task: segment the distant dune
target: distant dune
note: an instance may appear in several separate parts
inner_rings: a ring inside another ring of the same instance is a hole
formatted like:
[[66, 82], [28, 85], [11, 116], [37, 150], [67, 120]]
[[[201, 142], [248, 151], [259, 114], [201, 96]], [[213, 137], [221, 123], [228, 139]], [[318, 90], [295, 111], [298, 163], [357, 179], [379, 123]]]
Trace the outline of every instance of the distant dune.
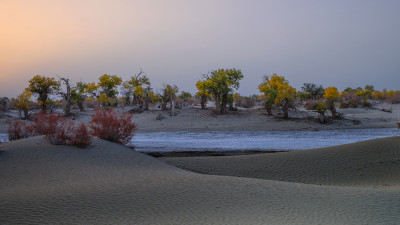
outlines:
[[[79, 149], [74, 147], [49, 145], [42, 137], [35, 137], [0, 145], [0, 224], [397, 224], [400, 219], [400, 192], [394, 179], [398, 174], [398, 155], [399, 138], [390, 138], [348, 145], [340, 147], [306, 151], [301, 154], [295, 152], [291, 153], [193, 159], [181, 158], [181, 162], [185, 161], [197, 163], [193, 166], [205, 172], [208, 166], [216, 167], [215, 162], [222, 163], [221, 167], [226, 169], [217, 169], [222, 175], [203, 175], [176, 168], [158, 160], [119, 145], [96, 139], [93, 146], [87, 149]], [[367, 188], [361, 186], [371, 187], [379, 183], [371, 179], [359, 179], [348, 187], [293, 183], [308, 180], [312, 183], [320, 183], [325, 176], [326, 180], [323, 184], [346, 184], [345, 178], [336, 178], [347, 174], [355, 177], [353, 170], [366, 167], [363, 173], [368, 175], [390, 173], [391, 175], [382, 179], [394, 188]], [[255, 177], [250, 168], [258, 168], [258, 173], [279, 175], [279, 168], [284, 171], [280, 173], [288, 182], [279, 181], [253, 178], [236, 177], [240, 167], [245, 170], [242, 176]], [[307, 176], [302, 173], [317, 167], [328, 172], [317, 172]], [[362, 165], [363, 160], [383, 165], [381, 167]], [[262, 161], [274, 167], [260, 167]], [[380, 156], [378, 148], [388, 151]], [[393, 157], [389, 167], [389, 156]], [[285, 164], [284, 157], [290, 158]], [[291, 170], [297, 167], [298, 173]], [[254, 161], [254, 165], [245, 165]]]
[[244, 155], [240, 156], [165, 158], [160, 158], [164, 161], [175, 166], [196, 172], [206, 174], [257, 178], [261, 179], [285, 181], [300, 183], [342, 186], [377, 187], [383, 187], [400, 188], [400, 137], [385, 138], [338, 146], [316, 149], [269, 154]]

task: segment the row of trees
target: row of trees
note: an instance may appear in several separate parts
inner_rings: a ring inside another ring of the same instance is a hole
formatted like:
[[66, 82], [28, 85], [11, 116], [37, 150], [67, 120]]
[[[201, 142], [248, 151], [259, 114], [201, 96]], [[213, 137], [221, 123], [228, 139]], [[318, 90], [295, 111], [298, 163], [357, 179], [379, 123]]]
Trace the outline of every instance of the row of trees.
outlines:
[[[83, 111], [85, 102], [89, 100], [97, 102], [98, 106], [102, 106], [106, 108], [118, 105], [121, 99], [119, 95], [121, 92], [124, 105], [128, 106], [133, 105], [137, 106], [139, 111], [147, 110], [149, 106], [149, 102], [161, 102], [161, 106], [164, 111], [167, 107], [167, 103], [170, 102], [171, 115], [175, 115], [174, 110], [175, 103], [179, 89], [176, 85], [165, 84], [158, 94], [152, 91], [151, 84], [148, 77], [144, 72], [140, 71], [141, 72], [133, 76], [128, 80], [124, 81], [119, 77], [115, 75], [109, 75], [105, 74], [100, 77], [97, 83], [95, 82], [90, 83], [78, 82], [72, 86], [69, 79], [65, 78], [61, 78], [57, 81], [54, 77], [49, 77], [38, 75], [34, 76], [29, 82], [28, 87], [16, 98], [11, 100], [5, 99], [4, 105], [12, 101], [18, 109], [24, 113], [24, 118], [28, 118], [30, 108], [32, 104], [31, 99], [33, 95], [37, 96], [37, 101], [43, 112], [47, 112], [55, 102], [49, 96], [62, 96], [62, 102], [65, 115], [71, 114], [71, 105], [76, 104], [82, 112]], [[184, 99], [192, 98], [189, 92], [183, 92], [178, 96]], [[61, 86], [65, 86], [64, 90]]]
[[[240, 87], [240, 80], [244, 77], [241, 70], [233, 69], [219, 69], [206, 74], [196, 83], [197, 93], [202, 109], [206, 107], [207, 100], [213, 99], [218, 114], [224, 114], [228, 107], [233, 110], [233, 103], [249, 107], [253, 106], [255, 100], [263, 100], [268, 115], [272, 115], [273, 107], [281, 108], [284, 118], [289, 118], [289, 109], [295, 107], [294, 101], [298, 99], [303, 101], [312, 100], [314, 104], [309, 104], [309, 108], [324, 115], [326, 110], [330, 110], [334, 120], [341, 117], [336, 111], [336, 103], [340, 100], [341, 107], [355, 107], [359, 104], [368, 106], [368, 99], [386, 100], [398, 98], [400, 103], [400, 92], [383, 90], [377, 92], [372, 85], [368, 85], [364, 88], [347, 88], [340, 93], [335, 87], [324, 88], [312, 83], [305, 83], [299, 92], [295, 90], [283, 76], [276, 75], [266, 76], [258, 88], [262, 95], [249, 97], [243, 97], [233, 92]], [[135, 105], [139, 111], [148, 110], [150, 103], [160, 102], [161, 110], [166, 110], [169, 102], [170, 115], [175, 115], [174, 111], [177, 100], [186, 101], [193, 97], [190, 93], [182, 91], [178, 97], [179, 88], [175, 85], [165, 84], [157, 93], [152, 90], [149, 77], [142, 71], [123, 81], [121, 77], [105, 74], [98, 78], [98, 82], [87, 83], [83, 82], [77, 82], [73, 86], [68, 78], [60, 78], [57, 82], [56, 78], [37, 75], [30, 80], [28, 86], [16, 99], [12, 99], [14, 105], [24, 113], [24, 118], [28, 117], [31, 103], [30, 99], [33, 95], [37, 95], [38, 103], [44, 112], [55, 103], [49, 96], [57, 95], [62, 97], [65, 115], [70, 115], [71, 105], [77, 105], [82, 112], [86, 101], [94, 102], [100, 106], [106, 107], [116, 106], [122, 102], [126, 106]], [[2, 98], [0, 102], [0, 107], [10, 100]]]

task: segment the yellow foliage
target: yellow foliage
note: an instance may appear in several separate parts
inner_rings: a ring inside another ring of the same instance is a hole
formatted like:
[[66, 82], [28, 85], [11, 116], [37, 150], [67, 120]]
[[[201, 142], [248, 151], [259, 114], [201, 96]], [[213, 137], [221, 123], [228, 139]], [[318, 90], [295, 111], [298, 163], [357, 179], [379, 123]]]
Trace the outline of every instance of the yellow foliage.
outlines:
[[106, 106], [110, 104], [111, 103], [111, 99], [108, 97], [107, 96], [105, 93], [101, 93], [103, 94], [100, 94], [100, 103], [104, 106]]
[[32, 91], [31, 93], [27, 87], [17, 98], [17, 100], [15, 104], [17, 107], [23, 110], [29, 110], [29, 107], [30, 99], [32, 96]]
[[364, 100], [368, 99], [371, 94], [371, 90], [362, 90], [358, 91], [355, 95], [356, 96], [360, 96], [364, 98]]
[[135, 96], [139, 98], [145, 98], [146, 96], [146, 92], [144, 88], [140, 86], [135, 86], [134, 93]]
[[92, 83], [88, 83], [86, 89], [88, 93], [91, 93], [96, 92], [99, 87], [99, 85], [96, 85], [93, 81]]
[[168, 84], [168, 85], [165, 86], [165, 94], [171, 99], [176, 97], [176, 95], [179, 91], [178, 87], [176, 85], [172, 85], [174, 86]]
[[340, 95], [336, 87], [329, 87], [327, 88], [326, 88], [323, 96], [324, 98], [330, 101], [337, 101], [339, 98], [339, 96], [343, 96], [347, 94], [347, 92], [342, 91], [342, 92]]
[[345, 91], [341, 91], [340, 96], [339, 94], [340, 98], [344, 98], [345, 96], [349, 94], [349, 93]]
[[50, 94], [59, 88], [59, 84], [52, 76], [51, 78], [43, 76], [37, 75], [30, 80], [29, 81], [29, 85], [28, 89], [30, 92], [37, 93], [40, 95], [43, 93]]
[[282, 83], [278, 84], [278, 90], [277, 99], [281, 99], [279, 100], [286, 99], [290, 99], [290, 100], [294, 99], [296, 91], [296, 89], [292, 87], [287, 83]]
[[103, 74], [99, 79], [99, 86], [104, 86], [113, 88], [114, 87], [121, 84], [122, 83], [122, 79], [119, 77], [115, 75], [109, 76], [111, 75]]
[[148, 95], [151, 100], [152, 103], [161, 102], [162, 100], [160, 96], [156, 94], [152, 91], [148, 92]]
[[390, 90], [387, 94], [387, 98], [391, 98], [392, 96], [396, 94], [397, 93], [393, 90]]
[[380, 91], [375, 91], [371, 94], [371, 98], [375, 100], [385, 100], [386, 98], [385, 93]]
[[107, 96], [112, 98], [118, 95], [118, 90], [117, 92], [116, 87], [122, 83], [122, 79], [119, 77], [115, 75], [109, 76], [111, 75], [103, 74], [99, 79], [99, 81], [98, 86], [101, 87], [103, 92], [107, 94]]
[[288, 82], [283, 76], [279, 76], [275, 74], [273, 74], [273, 75], [267, 78], [265, 82], [261, 83], [259, 86], [259, 91], [264, 94], [267, 100], [267, 102], [278, 104], [284, 99], [289, 100], [293, 100], [295, 96], [296, 90], [296, 89], [290, 86]]
[[211, 96], [210, 93], [207, 92], [207, 87], [205, 82], [207, 82], [207, 79], [206, 81], [202, 81], [198, 80], [200, 81], [196, 82], [196, 86], [197, 90], [198, 90], [197, 95], [202, 96]]
[[239, 93], [234, 93], [232, 97], [233, 99], [233, 101], [238, 101], [236, 100], [240, 99], [240, 97], [241, 97]]

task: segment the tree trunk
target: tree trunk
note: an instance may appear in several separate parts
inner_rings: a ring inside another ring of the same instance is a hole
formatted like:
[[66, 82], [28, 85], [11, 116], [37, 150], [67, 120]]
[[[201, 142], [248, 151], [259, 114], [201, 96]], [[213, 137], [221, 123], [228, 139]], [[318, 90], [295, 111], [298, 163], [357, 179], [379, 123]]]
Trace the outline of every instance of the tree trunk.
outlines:
[[71, 88], [69, 83], [69, 79], [63, 78], [61, 78], [62, 82], [63, 80], [66, 86], [66, 93], [62, 93], [64, 100], [65, 104], [64, 105], [64, 112], [65, 116], [69, 116], [70, 115], [71, 105]]
[[65, 97], [65, 101], [66, 103], [64, 111], [65, 115], [65, 116], [69, 116], [70, 114], [71, 107], [70, 88], [69, 83], [67, 86], [67, 92]]
[[220, 114], [224, 114], [226, 111], [226, 105], [227, 103], [226, 102], [222, 102], [220, 108]]
[[147, 96], [145, 103], [144, 110], [148, 111], [149, 109], [149, 100]]
[[221, 99], [220, 102], [221, 100], [220, 114], [224, 114], [226, 111], [226, 107], [228, 103], [228, 98], [227, 94], [223, 94]]
[[201, 109], [204, 110], [205, 109], [206, 99], [207, 101], [207, 96], [201, 96]]
[[288, 119], [289, 118], [288, 113], [288, 101], [286, 100], [284, 100], [282, 107], [283, 114], [283, 118], [286, 119]]
[[83, 100], [79, 100], [78, 99], [77, 104], [81, 112], [85, 111], [84, 110], [84, 105]]
[[166, 105], [167, 107], [167, 103], [166, 99], [163, 98], [161, 104], [161, 111], [165, 111], [167, 109]]
[[329, 104], [330, 109], [332, 116], [333, 119], [339, 119], [338, 113], [336, 111], [335, 105], [334, 101], [330, 101]]
[[268, 102], [266, 102], [265, 105], [266, 111], [267, 109], [267, 114], [271, 116], [272, 114], [272, 104]]
[[133, 95], [133, 104], [135, 107], [138, 103], [138, 99], [136, 95]]
[[320, 123], [322, 124], [326, 122], [325, 115], [325, 111], [321, 112], [319, 112], [320, 116]]
[[47, 98], [47, 94], [43, 93], [41, 94], [40, 95], [40, 100], [42, 103], [42, 110], [44, 114], [47, 114], [47, 103], [46, 105]]
[[25, 109], [23, 110], [24, 114], [24, 118], [26, 121], [29, 117], [29, 110]]
[[218, 95], [214, 95], [214, 100], [217, 113], [222, 114], [221, 111], [221, 105], [220, 100]]
[[170, 116], [175, 116], [175, 100], [173, 99], [171, 99], [170, 104]]
[[139, 108], [142, 112], [143, 108], [143, 103], [141, 99], [138, 100], [139, 104], [138, 103], [139, 106]]
[[130, 97], [131, 96], [127, 95], [125, 97], [125, 106], [130, 106]]

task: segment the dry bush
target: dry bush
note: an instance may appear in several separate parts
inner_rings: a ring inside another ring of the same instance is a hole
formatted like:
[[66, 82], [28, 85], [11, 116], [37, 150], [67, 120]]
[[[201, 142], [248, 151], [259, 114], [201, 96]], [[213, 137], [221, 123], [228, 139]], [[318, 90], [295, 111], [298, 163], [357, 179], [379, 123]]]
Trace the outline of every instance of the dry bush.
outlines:
[[89, 131], [84, 123], [80, 123], [80, 124], [74, 127], [74, 132], [71, 137], [71, 139], [70, 141], [72, 145], [84, 148], [90, 145], [91, 143], [91, 136]]
[[8, 125], [8, 135], [9, 141], [11, 141], [29, 137], [34, 136], [34, 129], [32, 125], [28, 125], [26, 122], [14, 121], [9, 120], [7, 121]]
[[239, 107], [246, 108], [250, 108], [254, 107], [255, 103], [255, 99], [254, 99], [251, 97], [245, 97], [241, 96], [235, 101], [235, 105]]
[[250, 97], [246, 97], [245, 100], [245, 102], [243, 106], [245, 108], [251, 108], [255, 106], [255, 99]]
[[42, 111], [32, 120], [34, 121], [33, 126], [36, 135], [47, 135], [56, 132], [59, 126], [59, 123], [62, 118], [60, 114], [47, 114]]
[[362, 98], [361, 98], [357, 96], [352, 96], [347, 100], [343, 100], [340, 104], [340, 108], [356, 108], [360, 105], [362, 105], [363, 101], [362, 103]]
[[49, 114], [51, 115], [41, 113], [34, 121], [35, 131], [38, 134], [43, 134], [48, 141], [52, 144], [57, 145], [72, 145], [84, 148], [91, 144], [91, 137], [89, 132], [84, 124], [82, 123], [77, 126], [73, 121], [65, 119], [61, 115], [57, 114]]
[[[75, 125], [73, 121], [62, 119], [59, 118], [56, 122], [53, 118], [52, 123], [47, 126], [47, 128], [54, 126], [55, 130], [54, 132], [50, 132], [44, 133], [45, 137], [51, 144], [58, 145], [65, 145], [69, 144], [72, 138], [72, 136], [74, 132], [74, 125]], [[46, 122], [43, 123], [46, 124]]]
[[107, 110], [102, 109], [100, 110], [96, 110], [88, 126], [92, 129], [92, 135], [100, 138], [101, 139], [121, 144], [126, 144], [130, 142], [136, 129], [135, 123], [131, 121], [132, 114], [123, 113], [119, 115], [111, 109]]
[[387, 100], [391, 103], [394, 104], [396, 104], [400, 103], [400, 93], [398, 93], [393, 95]]
[[82, 148], [86, 147], [91, 144], [91, 137], [89, 132], [84, 124], [80, 123], [77, 127], [73, 121], [64, 119], [58, 114], [49, 114], [39, 113], [34, 119], [32, 124], [28, 125], [24, 122], [19, 122], [17, 121], [13, 122], [9, 121], [9, 125], [8, 132], [10, 141], [28, 137], [38, 135], [44, 135], [47, 140], [52, 144], [59, 145], [72, 145], [77, 146]]
[[315, 106], [317, 103], [317, 101], [311, 100], [307, 100], [304, 105], [304, 108], [308, 110], [314, 110]]

